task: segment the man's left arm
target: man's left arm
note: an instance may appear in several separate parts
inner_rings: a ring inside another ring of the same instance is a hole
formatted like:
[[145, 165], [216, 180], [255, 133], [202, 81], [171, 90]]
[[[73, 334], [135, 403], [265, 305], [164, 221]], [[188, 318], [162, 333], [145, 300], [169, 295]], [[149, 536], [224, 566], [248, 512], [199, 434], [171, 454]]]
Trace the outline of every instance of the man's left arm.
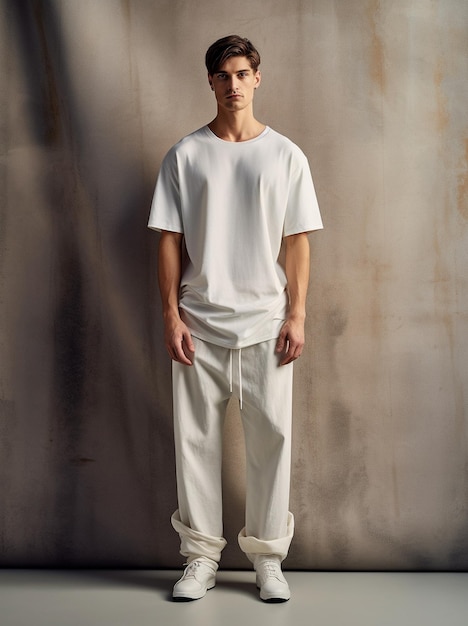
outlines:
[[286, 320], [281, 329], [276, 348], [277, 352], [282, 354], [280, 365], [288, 364], [295, 360], [301, 355], [305, 341], [304, 327], [306, 314], [306, 298], [309, 281], [310, 263], [310, 251], [307, 233], [300, 233], [285, 237], [285, 269], [287, 280], [287, 288], [289, 299], [289, 307]]

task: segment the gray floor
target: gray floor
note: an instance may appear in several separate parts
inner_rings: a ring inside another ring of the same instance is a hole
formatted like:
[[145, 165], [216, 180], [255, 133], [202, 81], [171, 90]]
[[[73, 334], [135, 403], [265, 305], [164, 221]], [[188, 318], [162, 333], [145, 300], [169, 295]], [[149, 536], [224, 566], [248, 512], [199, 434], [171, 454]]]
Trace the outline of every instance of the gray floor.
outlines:
[[252, 572], [219, 572], [217, 585], [204, 599], [189, 603], [172, 603], [169, 593], [179, 572], [163, 571], [118, 571], [0, 570], [0, 625], [5, 626], [140, 626], [166, 624], [173, 626], [248, 626], [252, 625], [323, 626], [468, 626], [468, 574], [452, 573], [322, 573], [286, 572], [293, 598], [285, 604], [270, 605], [259, 602]]

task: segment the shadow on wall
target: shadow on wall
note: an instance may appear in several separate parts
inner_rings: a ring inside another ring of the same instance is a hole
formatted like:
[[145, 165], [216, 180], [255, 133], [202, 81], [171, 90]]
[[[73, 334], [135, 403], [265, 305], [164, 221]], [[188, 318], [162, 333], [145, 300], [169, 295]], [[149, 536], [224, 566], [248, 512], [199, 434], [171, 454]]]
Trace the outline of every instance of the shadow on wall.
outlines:
[[[5, 497], [0, 520], [5, 565], [92, 566], [121, 565], [164, 566], [173, 561], [178, 545], [167, 520], [175, 507], [169, 361], [162, 347], [159, 300], [156, 290], [156, 237], [145, 228], [155, 180], [146, 180], [138, 156], [130, 158], [111, 137], [95, 145], [89, 124], [75, 96], [80, 86], [70, 71], [55, 4], [37, 1], [8, 2], [7, 15], [11, 24], [26, 91], [28, 140], [21, 145], [25, 162], [16, 161], [11, 176], [28, 184], [27, 160], [33, 152], [41, 167], [35, 180], [33, 205], [26, 202], [28, 190], [9, 204], [24, 227], [13, 235], [33, 242], [34, 252], [20, 255], [23, 245], [17, 245], [18, 255], [13, 260], [21, 286], [16, 290], [22, 297], [11, 303], [15, 310], [12, 351], [17, 355], [12, 376], [15, 396], [19, 398], [6, 435], [15, 439], [4, 481]], [[111, 186], [123, 177], [126, 184], [117, 203], [108, 204], [105, 192], [101, 195], [100, 162], [107, 159], [112, 163]], [[34, 238], [34, 225], [27, 218], [31, 210], [43, 226], [40, 238]], [[10, 139], [14, 148], [15, 132], [13, 128]], [[31, 256], [41, 263], [30, 265]]]

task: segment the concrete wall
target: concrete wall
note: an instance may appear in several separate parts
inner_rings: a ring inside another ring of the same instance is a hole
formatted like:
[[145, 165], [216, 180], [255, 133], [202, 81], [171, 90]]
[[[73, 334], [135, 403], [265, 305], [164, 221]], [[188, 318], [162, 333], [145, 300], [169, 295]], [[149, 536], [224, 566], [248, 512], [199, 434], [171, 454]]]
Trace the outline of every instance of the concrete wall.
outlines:
[[[256, 116], [298, 143], [310, 159], [326, 229], [312, 236], [312, 273], [307, 323], [308, 349], [296, 367], [292, 511], [296, 514], [297, 532], [287, 564], [290, 568], [377, 569], [462, 569], [468, 566], [467, 453], [468, 317], [468, 4], [463, 0], [273, 0], [251, 1], [111, 0], [2, 1], [1, 8], [1, 54], [0, 111], [2, 155], [1, 288], [0, 565], [179, 566], [178, 541], [168, 522], [175, 505], [169, 362], [164, 351], [156, 277], [157, 235], [145, 229], [152, 192], [162, 157], [173, 142], [213, 118], [216, 107], [203, 68], [204, 51], [215, 38], [234, 32], [250, 37], [262, 52], [263, 83], [256, 97]], [[226, 537], [225, 568], [247, 565], [234, 540], [242, 523], [244, 458], [237, 412], [232, 406], [227, 419], [225, 479]]]

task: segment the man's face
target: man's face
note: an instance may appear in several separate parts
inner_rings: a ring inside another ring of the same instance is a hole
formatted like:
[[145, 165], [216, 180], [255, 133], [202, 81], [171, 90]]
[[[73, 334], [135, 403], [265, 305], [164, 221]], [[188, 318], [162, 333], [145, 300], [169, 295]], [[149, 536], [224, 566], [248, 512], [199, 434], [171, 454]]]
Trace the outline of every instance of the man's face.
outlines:
[[245, 57], [236, 56], [230, 58], [212, 75], [208, 76], [210, 84], [213, 88], [218, 105], [223, 108], [230, 111], [237, 111], [242, 110], [249, 106], [253, 99], [255, 89], [260, 83], [261, 78], [260, 71], [254, 72], [251, 67], [249, 60]]

